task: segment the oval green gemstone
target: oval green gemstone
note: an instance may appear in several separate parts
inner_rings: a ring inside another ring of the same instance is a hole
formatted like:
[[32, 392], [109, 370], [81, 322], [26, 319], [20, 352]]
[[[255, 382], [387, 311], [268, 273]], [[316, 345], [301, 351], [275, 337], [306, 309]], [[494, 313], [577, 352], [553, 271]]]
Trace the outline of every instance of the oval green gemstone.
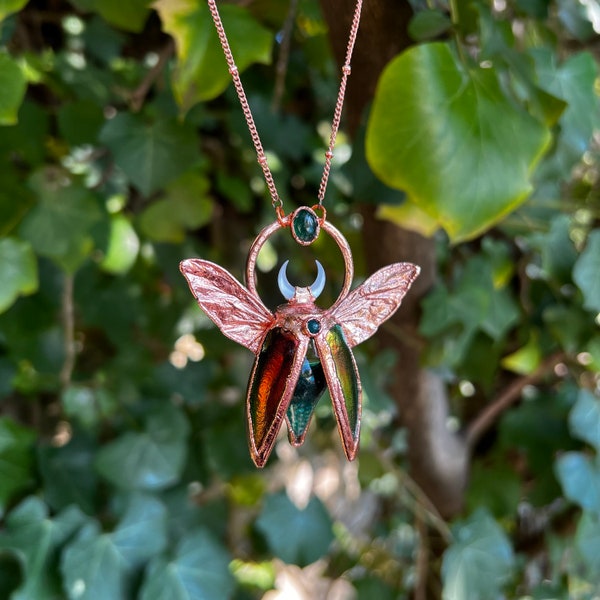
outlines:
[[302, 208], [297, 210], [292, 221], [292, 225], [294, 236], [299, 242], [307, 244], [313, 242], [318, 235], [318, 231], [319, 227], [318, 218], [314, 212], [307, 208]]

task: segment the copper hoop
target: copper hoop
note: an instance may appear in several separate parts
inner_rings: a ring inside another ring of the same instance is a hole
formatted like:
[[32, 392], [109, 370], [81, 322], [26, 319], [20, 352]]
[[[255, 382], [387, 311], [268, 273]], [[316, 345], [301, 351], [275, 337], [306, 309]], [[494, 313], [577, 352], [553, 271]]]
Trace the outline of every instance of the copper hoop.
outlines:
[[[344, 281], [339, 295], [333, 306], [335, 306], [345, 298], [349, 292], [353, 281], [354, 268], [352, 255], [350, 247], [346, 239], [340, 231], [326, 220], [321, 225], [322, 230], [326, 232], [335, 241], [343, 256], [345, 267]], [[255, 272], [257, 257], [262, 247], [269, 237], [280, 229], [287, 226], [278, 220], [261, 230], [261, 231], [255, 239], [249, 251], [246, 266], [246, 286], [251, 293], [260, 298], [256, 288], [256, 279]]]

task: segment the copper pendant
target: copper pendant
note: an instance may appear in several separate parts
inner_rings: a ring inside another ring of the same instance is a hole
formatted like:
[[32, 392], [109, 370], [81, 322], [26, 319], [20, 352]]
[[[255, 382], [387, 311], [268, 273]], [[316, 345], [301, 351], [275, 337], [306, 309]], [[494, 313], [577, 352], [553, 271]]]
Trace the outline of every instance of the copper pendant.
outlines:
[[[256, 465], [263, 468], [271, 452], [284, 417], [287, 423], [290, 442], [297, 447], [303, 443], [316, 403], [326, 386], [329, 390], [346, 458], [353, 461], [358, 449], [360, 428], [362, 391], [359, 374], [351, 348], [372, 336], [379, 326], [395, 312], [419, 272], [419, 267], [410, 263], [396, 263], [380, 269], [357, 288], [350, 291], [354, 270], [351, 250], [344, 236], [324, 218], [319, 219], [312, 208], [302, 207], [287, 217], [282, 217], [262, 230], [253, 243], [246, 260], [246, 288], [223, 268], [206, 260], [188, 259], [181, 262], [180, 267], [198, 304], [225, 335], [252, 351], [256, 355], [247, 390], [247, 423], [250, 453]], [[325, 310], [316, 306], [314, 302], [323, 289], [325, 278], [321, 265], [317, 262], [319, 275], [311, 287], [294, 287], [286, 279], [287, 260], [280, 270], [278, 281], [280, 289], [287, 301], [271, 313], [257, 294], [255, 269], [257, 257], [266, 240], [283, 227], [290, 227], [295, 240], [304, 246], [312, 243], [322, 230], [336, 242], [343, 256], [345, 268], [342, 290], [333, 305]]]

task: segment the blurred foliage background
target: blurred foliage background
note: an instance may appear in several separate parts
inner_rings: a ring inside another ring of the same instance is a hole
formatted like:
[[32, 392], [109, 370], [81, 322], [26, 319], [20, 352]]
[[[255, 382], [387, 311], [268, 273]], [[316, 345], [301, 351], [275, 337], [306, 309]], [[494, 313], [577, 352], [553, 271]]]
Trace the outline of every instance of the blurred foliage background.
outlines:
[[[368, 276], [375, 251], [393, 263], [396, 234], [431, 252], [403, 323], [382, 327], [381, 337], [356, 349], [365, 392], [361, 453], [354, 464], [344, 460], [328, 398], [321, 400], [305, 446], [294, 450], [283, 437], [264, 471], [257, 471], [249, 460], [244, 427], [244, 394], [253, 356], [222, 336], [198, 308], [177, 268], [180, 259], [197, 256], [217, 261], [240, 278], [249, 244], [273, 213], [207, 8], [201, 0], [0, 0], [0, 597], [14, 600], [241, 599], [261, 598], [392, 599], [595, 598], [600, 594], [600, 113], [599, 109], [600, 7], [595, 0], [365, 0], [365, 23], [356, 50], [347, 131], [340, 135], [326, 202], [330, 219], [353, 245], [359, 278]], [[345, 44], [352, 1], [258, 0], [221, 4], [223, 19], [286, 210], [315, 203], [339, 78], [334, 50]], [[320, 239], [310, 253], [279, 237], [260, 254], [261, 294], [270, 307], [280, 302], [274, 281], [277, 264], [291, 257], [297, 281], [310, 281], [316, 255], [329, 273], [324, 306], [335, 297], [342, 275], [335, 247]], [[361, 85], [361, 62], [376, 55], [388, 35], [394, 49], [374, 89]], [[381, 15], [401, 9], [399, 25]], [[420, 368], [403, 359], [409, 346]]]

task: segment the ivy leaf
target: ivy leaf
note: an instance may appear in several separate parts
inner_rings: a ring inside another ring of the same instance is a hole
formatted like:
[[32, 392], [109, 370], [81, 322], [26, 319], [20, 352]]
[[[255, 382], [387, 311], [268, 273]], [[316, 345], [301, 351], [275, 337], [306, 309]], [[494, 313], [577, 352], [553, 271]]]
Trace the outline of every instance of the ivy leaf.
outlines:
[[600, 512], [600, 470], [590, 457], [578, 452], [567, 452], [558, 458], [555, 464], [556, 473], [563, 490], [564, 496], [584, 509], [598, 513]]
[[172, 120], [165, 119], [147, 123], [141, 116], [122, 112], [106, 123], [100, 134], [100, 139], [112, 152], [115, 162], [123, 171], [134, 185], [146, 196], [160, 189], [190, 168], [199, 160], [196, 135], [192, 129]]
[[149, 566], [140, 596], [140, 600], [219, 600], [230, 597], [234, 587], [234, 580], [229, 570], [230, 556], [217, 539], [207, 530], [201, 529], [183, 537], [178, 545], [175, 555], [170, 561], [166, 559], [157, 559]]
[[140, 243], [137, 233], [128, 218], [121, 214], [112, 216], [110, 223], [110, 229], [107, 248], [104, 256], [99, 266], [105, 271], [112, 274], [123, 274], [128, 272], [132, 267], [137, 259]]
[[85, 144], [96, 144], [98, 133], [103, 123], [103, 115], [101, 105], [90, 100], [79, 100], [74, 102], [64, 104], [57, 112], [57, 121], [60, 133], [65, 140], [72, 146], [79, 146]]
[[515, 559], [512, 547], [506, 535], [493, 518], [483, 510], [478, 510], [466, 520], [453, 527], [455, 540], [444, 553], [442, 565], [443, 593], [443, 600], [494, 600], [499, 597], [502, 586], [511, 575], [515, 564]]
[[502, 91], [494, 69], [466, 70], [455, 58], [447, 44], [432, 43], [412, 47], [388, 64], [379, 82], [367, 131], [367, 157], [371, 166], [380, 179], [389, 186], [404, 190], [409, 199], [442, 225], [454, 242], [472, 238], [492, 226], [523, 202], [532, 189], [529, 180], [529, 174], [550, 142], [550, 131], [507, 99]]
[[593, 393], [585, 389], [579, 389], [578, 398], [569, 415], [569, 426], [574, 436], [590, 444], [600, 453], [600, 399], [596, 397]]
[[127, 570], [127, 565], [112, 541], [110, 534], [101, 533], [99, 525], [95, 522], [90, 522], [80, 531], [75, 540], [66, 547], [61, 557], [61, 570], [64, 580], [64, 588], [69, 598], [80, 600], [105, 600], [109, 598], [124, 598]]
[[566, 102], [567, 106], [559, 121], [561, 129], [558, 136], [555, 150], [543, 166], [544, 172], [551, 170], [562, 174], [565, 178], [569, 176], [572, 168], [587, 148], [594, 130], [600, 126], [599, 103], [595, 87], [598, 70], [595, 59], [589, 52], [578, 52], [561, 64], [557, 64], [556, 55], [548, 49], [537, 49], [532, 52], [536, 65], [540, 85], [544, 90]]
[[295, 506], [285, 493], [266, 496], [264, 507], [256, 522], [256, 526], [264, 535], [270, 548], [275, 555], [287, 563], [304, 566], [314, 562], [326, 554], [333, 539], [331, 518], [324, 506], [315, 496], [311, 498], [306, 508], [300, 509]]
[[0, 549], [4, 549], [15, 553], [21, 562], [25, 577], [23, 585], [12, 597], [16, 600], [54, 600], [60, 596], [60, 588], [58, 580], [54, 577], [52, 566], [56, 558], [58, 547], [66, 541], [86, 519], [83, 513], [75, 507], [69, 507], [51, 520], [47, 508], [39, 498], [29, 497], [13, 510], [6, 520], [6, 533], [0, 535]]
[[408, 30], [410, 36], [417, 41], [424, 41], [432, 39], [442, 34], [447, 31], [452, 27], [452, 23], [448, 15], [438, 10], [423, 10], [416, 13], [409, 23]]
[[153, 412], [146, 420], [145, 429], [142, 433], [127, 432], [101, 449], [97, 458], [96, 466], [100, 474], [115, 485], [123, 489], [156, 490], [164, 489], [178, 481], [184, 466], [187, 448], [186, 441], [189, 430], [188, 422], [182, 413], [173, 406], [167, 405]]
[[67, 444], [57, 447], [39, 444], [38, 449], [38, 466], [43, 480], [44, 498], [53, 511], [74, 505], [79, 506], [84, 513], [93, 514], [98, 497], [97, 490], [97, 476], [93, 468], [95, 454], [97, 447], [89, 438], [76, 433]]
[[584, 308], [600, 313], [600, 230], [596, 229], [589, 234], [586, 247], [577, 260], [573, 272], [573, 279], [583, 294], [584, 298]]
[[164, 197], [154, 202], [140, 214], [140, 230], [153, 241], [179, 243], [184, 240], [186, 230], [192, 230], [200, 227], [210, 222], [213, 212], [213, 202], [207, 194], [209, 186], [208, 180], [202, 175], [193, 172], [189, 172], [167, 186]]
[[112, 542], [128, 565], [134, 568], [141, 566], [150, 559], [164, 550], [167, 545], [167, 511], [162, 502], [152, 496], [135, 495], [130, 502], [127, 510], [115, 531], [111, 534]]
[[590, 569], [591, 573], [597, 574], [600, 570], [600, 518], [597, 514], [593, 514], [589, 512], [584, 512], [581, 517], [577, 526], [575, 537], [575, 546], [585, 565]]
[[138, 568], [142, 567], [148, 560], [164, 550], [167, 543], [167, 510], [158, 499], [141, 495], [134, 495], [130, 500], [128, 507], [114, 532], [110, 533], [102, 533], [97, 522], [89, 522], [79, 533], [76, 539], [63, 552], [61, 568], [65, 581], [65, 587], [70, 598], [89, 600], [126, 597], [124, 593]]
[[15, 493], [29, 485], [32, 480], [33, 472], [33, 443], [35, 439], [35, 435], [33, 431], [17, 423], [8, 417], [0, 417], [0, 515], [4, 514], [4, 509]]
[[29, 241], [34, 250], [40, 255], [50, 258], [67, 272], [75, 272], [93, 249], [93, 240], [90, 232], [92, 227], [101, 217], [101, 212], [95, 199], [91, 193], [77, 182], [67, 178], [65, 174], [49, 168], [35, 173], [30, 180], [30, 185], [40, 200], [25, 217], [20, 228], [20, 233], [23, 238]]
[[0, 312], [4, 312], [15, 302], [19, 295], [28, 295], [37, 291], [38, 283], [38, 271], [35, 256], [29, 243], [15, 238], [5, 238], [0, 240], [0, 280], [3, 284], [0, 288]]
[[0, 0], [0, 22], [5, 19], [9, 15], [17, 12], [23, 8], [27, 4], [27, 0]]
[[[173, 84], [175, 96], [183, 111], [187, 112], [197, 102], [209, 100], [221, 94], [232, 81], [227, 66], [209, 10], [205, 3], [199, 3], [194, 0], [180, 0], [176, 3], [169, 0], [159, 0], [153, 5], [159, 14], [163, 24], [164, 31], [172, 35], [176, 42], [177, 48], [178, 65], [173, 75]], [[219, 9], [237, 67], [240, 72], [255, 62], [269, 64], [271, 60], [271, 47], [273, 35], [252, 17], [248, 10], [238, 6], [227, 4], [221, 4]]]
[[145, 23], [149, 14], [149, 8], [150, 0], [78, 0], [75, 4], [84, 5], [83, 8], [94, 11], [99, 14], [109, 23], [121, 29], [138, 33], [142, 31]]
[[[8, 53], [0, 50], [0, 125], [12, 125], [17, 123], [17, 117], [19, 108], [24, 98], [27, 86], [27, 82], [21, 69], [17, 63], [12, 59]], [[7, 8], [0, 4], [0, 20], [8, 13], [5, 11], [14, 12], [10, 7]], [[17, 6], [16, 10], [21, 8]]]

